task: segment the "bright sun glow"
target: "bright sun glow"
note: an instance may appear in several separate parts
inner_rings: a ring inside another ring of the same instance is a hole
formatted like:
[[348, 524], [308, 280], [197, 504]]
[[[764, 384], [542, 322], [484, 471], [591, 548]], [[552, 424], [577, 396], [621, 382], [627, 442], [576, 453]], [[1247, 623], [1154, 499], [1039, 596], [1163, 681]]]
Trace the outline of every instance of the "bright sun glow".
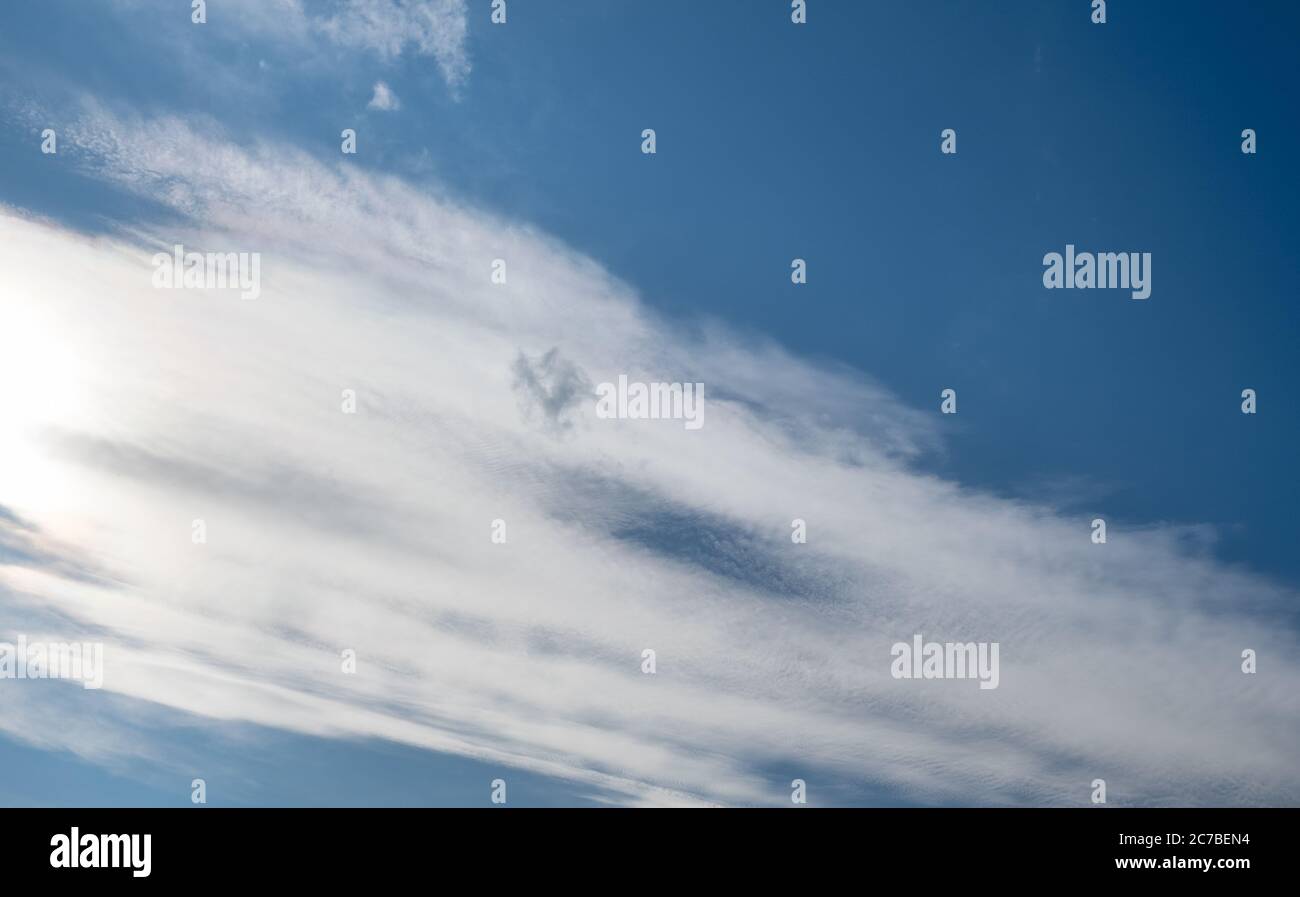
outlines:
[[67, 487], [47, 451], [43, 449], [42, 435], [51, 427], [78, 420], [83, 404], [83, 365], [69, 345], [60, 338], [55, 315], [41, 307], [31, 292], [21, 284], [9, 284], [0, 306], [0, 383], [4, 384], [5, 401], [0, 416], [0, 499], [15, 508], [60, 505]]

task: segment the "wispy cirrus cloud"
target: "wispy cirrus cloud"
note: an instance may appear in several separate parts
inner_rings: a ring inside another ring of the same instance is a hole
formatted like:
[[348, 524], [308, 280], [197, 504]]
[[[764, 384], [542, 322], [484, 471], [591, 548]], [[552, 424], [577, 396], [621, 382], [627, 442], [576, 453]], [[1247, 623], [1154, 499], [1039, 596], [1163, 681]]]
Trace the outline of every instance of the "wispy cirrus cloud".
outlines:
[[[211, 4], [204, 27], [231, 29], [266, 40], [305, 43], [324, 40], [340, 48], [373, 54], [383, 62], [391, 62], [407, 54], [434, 59], [445, 82], [454, 91], [466, 82], [472, 70], [467, 44], [468, 30], [468, 9], [465, 0], [337, 0], [325, 4], [300, 0], [225, 0]], [[114, 0], [114, 6], [127, 15], [151, 15], [157, 22], [173, 8], [157, 0]], [[212, 59], [207, 68], [216, 67]], [[184, 14], [188, 25], [189, 11]]]
[[308, 16], [311, 27], [338, 44], [372, 51], [387, 59], [393, 59], [407, 51], [435, 58], [446, 82], [455, 88], [469, 76], [471, 66], [466, 49], [467, 11], [465, 0], [345, 0], [334, 12], [321, 16]]
[[[531, 228], [278, 144], [239, 146], [182, 118], [122, 120], [92, 106], [68, 132], [67, 155], [92, 176], [171, 207], [186, 224], [143, 226], [95, 240], [9, 212], [0, 216], [0, 256], [11, 290], [0, 310], [0, 367], [30, 391], [7, 420], [0, 500], [107, 576], [88, 582], [35, 562], [0, 567], [11, 609], [45, 606], [106, 635], [105, 690], [193, 714], [337, 737], [374, 736], [561, 776], [635, 802], [785, 803], [790, 777], [807, 778], [814, 802], [877, 795], [889, 802], [1084, 803], [1092, 777], [1108, 779], [1112, 803], [1244, 803], [1300, 800], [1292, 749], [1300, 728], [1295, 632], [1278, 622], [1293, 593], [1184, 548], [1177, 526], [1113, 532], [1108, 545], [1091, 545], [1086, 521], [1031, 502], [1001, 499], [928, 476], [915, 462], [937, 439], [931, 416], [908, 408], [859, 373], [810, 364], [718, 323], [687, 327], [655, 316], [597, 264]], [[708, 384], [708, 425], [696, 432], [667, 421], [598, 420], [581, 387], [620, 375]], [[218, 291], [154, 291], [149, 256], [177, 242], [200, 249], [261, 251], [264, 289], [255, 302]], [[890, 678], [890, 645], [917, 632], [942, 640], [1001, 642], [1000, 688]], [[1244, 676], [1237, 668], [1244, 647], [1267, 659], [1268, 675]], [[808, 544], [790, 543], [791, 519], [808, 521]], [[491, 283], [493, 259], [509, 260], [509, 283]], [[358, 673], [338, 671], [343, 648], [357, 650]], [[206, 521], [208, 544], [190, 543], [191, 519]], [[341, 390], [356, 390], [357, 414], [341, 413]], [[658, 652], [655, 676], [639, 669], [645, 648]], [[521, 391], [557, 414], [529, 415]], [[509, 527], [505, 545], [488, 538], [496, 519]]]

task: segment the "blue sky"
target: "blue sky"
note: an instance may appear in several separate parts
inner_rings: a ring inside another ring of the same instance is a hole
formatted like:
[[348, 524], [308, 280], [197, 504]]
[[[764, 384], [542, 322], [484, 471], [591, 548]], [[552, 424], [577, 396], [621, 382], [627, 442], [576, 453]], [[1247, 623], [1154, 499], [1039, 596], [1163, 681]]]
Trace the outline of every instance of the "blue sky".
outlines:
[[[893, 622], [953, 628], [984, 616], [959, 593], [966, 576], [1007, 599], [990, 637], [1072, 639], [1080, 632], [1256, 627], [1292, 650], [1300, 563], [1293, 549], [1295, 410], [1295, 78], [1291, 47], [1300, 15], [1289, 6], [1226, 12], [1211, 4], [1111, 3], [1106, 25], [1091, 24], [1086, 2], [856, 4], [811, 0], [808, 25], [792, 26], [785, 2], [510, 3], [507, 25], [490, 25], [487, 1], [431, 3], [438, 51], [368, 42], [349, 14], [401, 11], [388, 2], [298, 4], [277, 15], [248, 2], [210, 2], [207, 25], [192, 26], [180, 3], [10, 3], [0, 15], [0, 202], [80, 233], [164, 246], [177, 234], [221, 234], [300, 262], [362, 246], [341, 289], [355, 303], [319, 345], [347, 345], [346, 320], [381, 342], [421, 299], [401, 265], [374, 261], [380, 251], [430, 264], [430, 295], [469, 296], [437, 267], [515, 247], [537, 263], [511, 275], [535, 310], [484, 327], [529, 357], [554, 345], [589, 373], [639, 369], [668, 380], [703, 377], [718, 402], [750, 409], [770, 451], [788, 489], [813, 493], [838, 480], [823, 463], [887, 471], [886, 488], [936, 491], [914, 501], [917, 570], [881, 570], [869, 536], [895, 523], [865, 499], [876, 485], [843, 494], [842, 543], [811, 560], [765, 542], [757, 496], [677, 492], [611, 443], [590, 457], [529, 431], [482, 435], [469, 457], [499, 477], [506, 500], [537, 499], [542, 519], [581, 520], [607, 538], [589, 551], [635, 550], [652, 603], [680, 570], [744, 591], [766, 577], [792, 589], [769, 604], [707, 602], [720, 630], [741, 617], [762, 628], [758, 641], [804, 625], [820, 672], [863, 647], [828, 639], [823, 627], [872, 625], [864, 597], [909, 609]], [[1137, 802], [1290, 802], [1300, 793], [1263, 748], [1257, 767], [1222, 772], [1240, 785], [1154, 782], [1129, 758], [1146, 736], [1049, 737], [1061, 724], [1029, 710], [1013, 724], [965, 704], [942, 719], [996, 738], [1028, 740], [1045, 771], [1033, 782], [1008, 774], [985, 792], [979, 761], [944, 756], [937, 782], [864, 758], [846, 765], [837, 725], [862, 716], [941, 738], [953, 734], [923, 707], [809, 672], [792, 678], [830, 691], [825, 756], [805, 757], [783, 742], [726, 768], [763, 784], [737, 791], [610, 758], [566, 763], [714, 802], [760, 802], [806, 767], [825, 803], [1065, 803], [1087, 791], [1046, 785], [1049, 769], [1078, 762], [1081, 782], [1107, 757]], [[374, 743], [361, 721], [314, 733], [263, 726], [228, 709], [196, 728], [152, 726], [149, 736], [194, 767], [231, 763], [231, 778], [318, 757], [319, 783], [217, 789], [239, 803], [355, 802], [370, 771], [401, 763], [424, 803], [470, 801], [457, 783], [494, 777], [458, 752]], [[208, 393], [176, 385], [189, 424], [147, 412], [95, 427], [75, 416], [42, 422], [76, 444], [65, 455], [102, 464], [108, 444], [130, 444], [151, 477], [180, 488], [202, 479], [218, 497], [268, 485], [220, 449], [242, 432]], [[37, 750], [18, 737], [0, 744], [28, 773], [0, 786], [5, 802], [167, 801], [130, 752]], [[1143, 598], [1160, 581], [1158, 610], [1073, 609], [1053, 617], [1046, 579], [997, 572], [1057, 567], [1045, 538], [1104, 516], [1124, 565], [1079, 574], [1088, 586]], [[1118, 291], [1045, 291], [1041, 258], [1070, 242], [1082, 250], [1151, 252], [1154, 290], [1144, 303]], [[442, 439], [413, 421], [453, 413], [399, 393], [417, 367], [367, 368], [360, 351], [344, 365], [303, 361], [285, 387], [337, 374], [373, 379], [391, 439]], [[0, 504], [123, 581], [138, 549], [93, 545], [65, 507], [0, 494]], [[255, 375], [261, 357], [292, 355], [268, 319], [230, 321], [267, 335], [265, 345], [205, 344], [194, 324], [147, 319], [201, 357]], [[433, 478], [383, 485], [348, 481], [339, 446], [326, 467], [302, 475], [325, 477], [382, 531], [405, 491], [437, 497]], [[259, 206], [259, 189], [319, 172], [320, 205]], [[1257, 700], [1278, 714], [1260, 740], [1280, 744], [1296, 734], [1295, 704], [1269, 705], [1296, 669], [1291, 659]], [[597, 785], [556, 776], [519, 789], [519, 802], [585, 800]], [[950, 526], [998, 527], [1006, 555], [973, 544], [947, 558]], [[685, 727], [668, 738], [695, 759], [733, 750]], [[351, 176], [401, 182], [350, 214]], [[81, 799], [37, 784], [75, 761], [86, 779]], [[246, 587], [271, 595], [302, 570], [269, 563]], [[118, 700], [160, 704], [202, 719], [203, 708], [138, 687]], [[142, 576], [132, 589], [188, 590], [188, 576], [171, 569]], [[209, 458], [169, 459], [196, 433], [211, 435]], [[519, 755], [552, 759], [562, 752], [513, 732]], [[226, 720], [264, 733], [227, 752]], [[378, 80], [401, 102], [393, 111], [366, 109]], [[636, 311], [614, 311], [573, 293], [577, 282]], [[249, 620], [294, 628], [276, 600]], [[476, 414], [498, 405], [482, 377], [472, 380]], [[338, 132], [355, 127], [361, 150], [340, 162]], [[748, 463], [714, 443], [698, 465]], [[1176, 705], [1190, 687], [1165, 681], [1168, 665], [1151, 674]], [[60, 131], [59, 156], [39, 153], [41, 127]], [[929, 552], [946, 577], [912, 584]], [[546, 484], [569, 477], [585, 485], [559, 501]], [[958, 390], [959, 414], [938, 414], [941, 389]], [[1220, 661], [1238, 688], [1237, 637]], [[30, 601], [8, 605], [16, 621], [49, 609]], [[1258, 390], [1259, 414], [1240, 414], [1240, 391]], [[793, 257], [808, 260], [808, 284], [789, 282]], [[943, 128], [957, 130], [957, 155], [938, 152]], [[82, 623], [111, 636], [114, 620], [87, 613]], [[1242, 128], [1258, 131], [1259, 153], [1240, 152]], [[642, 128], [657, 130], [658, 153], [639, 152]], [[794, 701], [795, 682], [781, 679], [773, 705]], [[306, 423], [288, 441], [319, 442], [320, 430]], [[1080, 706], [1106, 706], [1112, 693], [1100, 685]], [[246, 573], [260, 568], [233, 548], [227, 561]], [[375, 345], [378, 360], [405, 358], [398, 345]], [[1188, 769], [1219, 762], [1189, 746]], [[450, 362], [424, 385], [450, 389]], [[376, 785], [375, 803], [407, 801]], [[1081, 635], [1080, 663], [1100, 662]], [[458, 310], [432, 336], [477, 312]], [[599, 703], [569, 712], [599, 720]], [[672, 458], [680, 433], [655, 449]]]

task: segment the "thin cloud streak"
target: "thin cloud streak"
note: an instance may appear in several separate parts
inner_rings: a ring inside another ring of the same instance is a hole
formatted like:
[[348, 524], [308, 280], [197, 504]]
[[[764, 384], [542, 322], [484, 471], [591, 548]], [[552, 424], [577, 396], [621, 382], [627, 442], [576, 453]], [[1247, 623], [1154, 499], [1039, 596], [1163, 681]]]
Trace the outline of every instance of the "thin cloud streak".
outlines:
[[[453, 95], [466, 83], [473, 69], [468, 50], [468, 7], [465, 0], [341, 0], [328, 6], [299, 0], [224, 0], [219, 4], [209, 4], [208, 21], [203, 27], [238, 29], [259, 39], [301, 44], [326, 41], [343, 49], [369, 54], [387, 64], [407, 54], [432, 58]], [[123, 15], [163, 17], [171, 14], [171, 5], [153, 0], [113, 0], [113, 7]], [[221, 59], [208, 60], [209, 69], [226, 67]]]

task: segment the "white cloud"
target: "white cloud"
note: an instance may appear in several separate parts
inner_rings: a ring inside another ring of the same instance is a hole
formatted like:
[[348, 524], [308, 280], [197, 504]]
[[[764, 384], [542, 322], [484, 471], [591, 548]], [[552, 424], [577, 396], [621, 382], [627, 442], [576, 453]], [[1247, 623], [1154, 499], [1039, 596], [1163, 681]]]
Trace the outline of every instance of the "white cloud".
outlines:
[[373, 88], [373, 94], [367, 108], [383, 111], [394, 111], [400, 108], [400, 101], [385, 82], [377, 81]]
[[[467, 80], [472, 68], [467, 48], [468, 12], [465, 0], [344, 0], [328, 5], [291, 0], [222, 0], [219, 26], [238, 28], [256, 37], [303, 43], [323, 38], [338, 47], [372, 53], [387, 62], [408, 54], [432, 58], [453, 93]], [[144, 0], [114, 0], [116, 7], [129, 15], [141, 16]], [[204, 58], [204, 69], [212, 70], [215, 60]], [[214, 17], [208, 27], [219, 27]]]
[[[0, 601], [13, 616], [39, 605], [106, 636], [106, 689], [194, 713], [328, 735], [374, 735], [562, 775], [648, 802], [785, 803], [796, 773], [816, 792], [853, 782], [917, 799], [989, 803], [1084, 803], [1093, 777], [1107, 778], [1112, 803], [1297, 802], [1300, 679], [1294, 633], [1271, 619], [1295, 595], [1209, 558], [1184, 555], [1175, 528], [1112, 532], [1109, 545], [1091, 545], [1087, 521], [961, 488], [911, 469], [912, 458], [935, 439], [932, 416], [911, 410], [855, 372], [817, 367], [718, 325], [688, 330], [654, 315], [596, 264], [532, 229], [431, 197], [404, 183], [272, 145], [243, 149], [174, 119], [121, 122], [93, 112], [68, 134], [90, 172], [191, 215], [192, 223], [94, 240], [11, 214], [0, 215], [0, 256], [9, 295], [0, 308], [0, 375], [10, 387], [0, 497], [96, 577], [37, 562], [0, 568]], [[521, 409], [517, 362], [556, 348], [573, 381], [685, 379], [707, 384], [706, 427], [595, 419], [590, 405], [567, 411], [568, 427], [552, 427]], [[150, 289], [150, 254], [169, 244], [262, 252], [262, 298]], [[1001, 687], [983, 692], [970, 683], [891, 680], [889, 646], [917, 632], [937, 639], [1002, 643]], [[1245, 647], [1264, 657], [1254, 678], [1237, 670]], [[357, 649], [359, 674], [339, 674], [338, 651]], [[791, 518], [808, 520], [809, 545], [790, 544]], [[209, 544], [190, 545], [192, 518], [207, 520]], [[492, 259], [509, 261], [508, 285], [489, 282]], [[658, 651], [658, 675], [640, 674], [640, 651]], [[359, 413], [340, 413], [341, 389], [357, 389]], [[489, 542], [492, 519], [508, 521], [507, 545]], [[0, 725], [23, 736], [18, 717]]]
[[408, 49], [419, 55], [434, 57], [447, 83], [454, 87], [462, 83], [469, 74], [470, 66], [465, 46], [467, 31], [467, 10], [464, 0], [348, 0], [335, 15], [313, 21], [312, 26], [340, 45], [371, 50], [386, 58], [396, 58]]

